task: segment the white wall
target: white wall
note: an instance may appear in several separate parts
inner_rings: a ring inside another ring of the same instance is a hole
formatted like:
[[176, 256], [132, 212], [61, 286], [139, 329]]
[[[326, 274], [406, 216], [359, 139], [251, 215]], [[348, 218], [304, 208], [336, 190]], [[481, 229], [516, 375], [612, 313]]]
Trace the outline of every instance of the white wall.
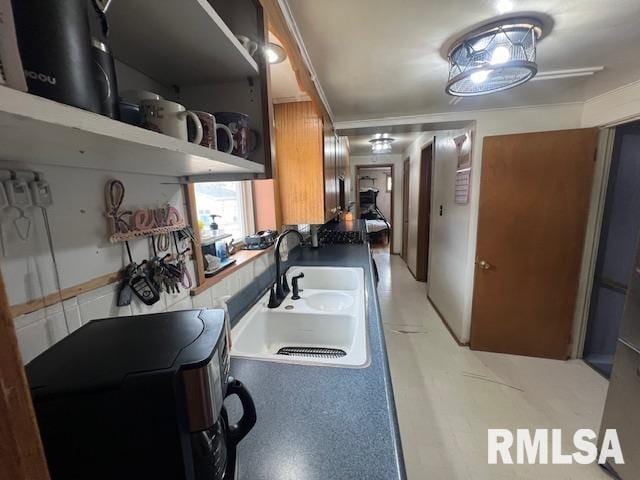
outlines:
[[[465, 272], [467, 258], [459, 253], [467, 251], [467, 240], [469, 236], [469, 221], [470, 205], [456, 204], [454, 192], [458, 155], [454, 140], [458, 135], [465, 134], [469, 137], [472, 131], [448, 132], [436, 135], [433, 170], [435, 179], [432, 186], [429, 261], [428, 294], [431, 301], [455, 332], [463, 332], [464, 304], [457, 299], [465, 298], [465, 283], [461, 279], [460, 272]], [[467, 154], [472, 144], [468, 139], [463, 146]], [[442, 207], [442, 216], [439, 212]]]
[[595, 97], [585, 102], [582, 117], [582, 126], [587, 127], [612, 125], [622, 123], [629, 122], [640, 118], [640, 80]]
[[[403, 155], [392, 154], [390, 155], [381, 155], [351, 156], [350, 160], [351, 178], [350, 201], [355, 202], [356, 176], [356, 166], [374, 166], [382, 164], [394, 164], [393, 173], [393, 201], [394, 205], [393, 232], [393, 253], [397, 254], [401, 253], [402, 243], [402, 199], [403, 177]], [[384, 189], [383, 185], [380, 190]]]
[[[167, 203], [173, 205], [184, 215], [185, 205], [181, 187], [176, 178], [145, 175], [125, 174], [94, 170], [59, 167], [38, 167], [52, 188], [54, 205], [47, 210], [62, 289], [68, 288], [120, 270], [128, 264], [124, 244], [111, 244], [108, 240], [109, 235], [105, 213], [105, 183], [112, 178], [119, 178], [125, 184], [126, 192], [123, 206], [127, 208], [155, 207]], [[224, 297], [235, 293], [248, 284], [272, 262], [272, 255], [264, 255], [196, 297], [191, 297], [189, 290], [182, 289], [180, 294], [163, 294], [159, 302], [149, 308], [134, 297], [130, 306], [121, 308], [116, 305], [117, 283], [78, 295], [60, 304], [17, 317], [14, 321], [23, 359], [27, 362], [75, 329], [93, 319], [115, 316], [125, 316], [202, 307], [211, 308], [220, 304]], [[0, 265], [11, 305], [21, 304], [58, 291], [41, 210], [33, 207], [25, 212], [33, 221], [28, 241], [22, 242], [17, 236], [12, 222], [18, 213], [13, 209], [3, 209], [0, 218], [0, 224], [4, 250]], [[139, 261], [153, 254], [146, 238], [130, 242], [134, 260]], [[189, 262], [191, 277], [195, 279], [194, 266]], [[19, 176], [29, 180], [30, 174], [18, 172]], [[1, 171], [1, 179], [8, 178], [8, 172]]]

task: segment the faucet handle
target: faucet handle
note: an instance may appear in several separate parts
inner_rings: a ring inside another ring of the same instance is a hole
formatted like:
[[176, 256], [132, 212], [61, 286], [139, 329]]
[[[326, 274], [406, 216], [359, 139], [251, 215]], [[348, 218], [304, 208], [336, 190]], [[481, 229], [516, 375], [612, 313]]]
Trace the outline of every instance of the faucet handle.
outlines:
[[304, 278], [304, 273], [300, 273], [299, 275], [295, 276], [292, 278], [293, 290], [292, 300], [297, 300], [301, 298], [299, 294], [299, 292], [303, 291], [304, 290], [300, 289], [298, 283], [300, 279]]
[[282, 274], [282, 289], [286, 297], [286, 295], [291, 291], [287, 281], [286, 272]]
[[268, 304], [268, 308], [272, 309], [273, 308], [277, 308], [280, 304], [280, 303], [277, 298], [276, 289], [275, 285], [271, 287], [269, 300]]

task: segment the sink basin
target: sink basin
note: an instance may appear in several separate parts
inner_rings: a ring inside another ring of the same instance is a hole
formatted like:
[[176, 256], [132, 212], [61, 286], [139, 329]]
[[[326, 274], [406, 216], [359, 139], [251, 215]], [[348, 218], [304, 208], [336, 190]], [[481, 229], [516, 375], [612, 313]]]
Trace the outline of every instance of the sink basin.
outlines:
[[327, 267], [306, 267], [298, 266], [290, 268], [289, 277], [303, 273], [304, 277], [299, 282], [302, 289], [299, 300], [291, 300], [291, 293], [277, 309], [268, 309], [268, 292], [232, 329], [232, 356], [274, 362], [357, 368], [365, 367], [369, 362], [364, 301], [364, 270], [357, 268]]
[[307, 297], [303, 297], [308, 306], [315, 310], [337, 312], [349, 308], [354, 302], [354, 297], [342, 292], [322, 292], [313, 294]]
[[301, 288], [305, 289], [339, 291], [354, 291], [364, 287], [364, 274], [362, 269], [355, 268], [333, 267], [307, 267], [293, 266], [288, 270], [287, 277], [291, 286], [291, 279], [300, 273], [304, 273], [305, 277], [299, 281]]

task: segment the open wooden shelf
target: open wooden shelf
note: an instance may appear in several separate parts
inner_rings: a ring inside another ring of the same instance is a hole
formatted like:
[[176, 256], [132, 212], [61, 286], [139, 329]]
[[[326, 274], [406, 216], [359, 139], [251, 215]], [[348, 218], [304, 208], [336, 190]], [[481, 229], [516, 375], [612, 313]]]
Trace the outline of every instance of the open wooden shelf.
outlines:
[[264, 173], [264, 166], [258, 163], [161, 134], [140, 128], [80, 109], [4, 87], [0, 87], [0, 160], [12, 161], [37, 165], [53, 165], [136, 173], [182, 177], [212, 174], [240, 173], [245, 174]]
[[116, 58], [164, 84], [183, 86], [235, 80], [245, 77], [255, 77], [260, 73], [257, 63], [242, 46], [221, 18], [206, 0], [134, 0], [113, 2], [108, 12], [110, 28], [109, 40]]

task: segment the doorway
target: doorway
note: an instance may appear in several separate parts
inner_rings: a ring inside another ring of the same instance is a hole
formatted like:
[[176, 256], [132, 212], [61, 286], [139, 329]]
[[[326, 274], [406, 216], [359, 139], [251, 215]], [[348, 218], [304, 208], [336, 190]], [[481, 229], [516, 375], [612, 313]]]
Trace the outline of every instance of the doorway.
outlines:
[[640, 121], [616, 127], [614, 146], [604, 208], [590, 303], [583, 358], [594, 369], [606, 377], [610, 377], [628, 285], [634, 263], [635, 248], [640, 230], [640, 153]]
[[417, 232], [416, 268], [415, 275], [417, 281], [426, 282], [428, 278], [428, 269], [430, 233], [431, 193], [433, 161], [433, 142], [423, 147], [421, 152], [419, 178], [418, 207]]
[[376, 164], [374, 165], [360, 165], [356, 167], [356, 191], [358, 192], [356, 200], [356, 210], [358, 217], [366, 222], [366, 228], [372, 248], [388, 250], [390, 254], [393, 250], [394, 202], [394, 171], [393, 164]]
[[402, 230], [402, 242], [401, 257], [406, 263], [408, 260], [408, 249], [409, 227], [409, 199], [410, 177], [410, 159], [406, 158], [403, 164], [403, 185], [402, 194], [403, 200], [402, 219], [403, 223]]
[[483, 154], [470, 346], [476, 350], [560, 359], [568, 358], [592, 183], [598, 136], [597, 128], [484, 137]]

